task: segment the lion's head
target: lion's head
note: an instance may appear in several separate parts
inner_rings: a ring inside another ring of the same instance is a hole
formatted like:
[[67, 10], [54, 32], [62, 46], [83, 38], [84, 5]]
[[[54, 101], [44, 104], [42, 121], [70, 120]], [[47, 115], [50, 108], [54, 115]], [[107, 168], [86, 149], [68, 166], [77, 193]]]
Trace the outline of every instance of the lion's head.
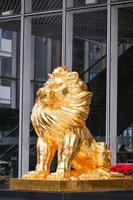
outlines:
[[92, 93], [87, 91], [87, 87], [85, 83], [80, 79], [78, 73], [69, 71], [66, 67], [56, 67], [58, 68], [54, 69], [53, 73], [49, 75], [49, 78], [42, 88], [38, 89], [36, 103], [40, 104], [44, 109], [44, 112], [49, 115], [51, 119], [59, 119], [57, 120], [61, 122], [63, 119], [61, 127], [63, 126], [64, 120], [67, 127], [84, 126], [89, 112], [89, 106], [91, 99]]
[[36, 103], [33, 109], [32, 117], [32, 121], [34, 124], [36, 120], [40, 121], [41, 126], [46, 130], [50, 132], [50, 135], [56, 132], [56, 134], [60, 134], [61, 136], [61, 132], [64, 132], [64, 129], [76, 127], [80, 127], [84, 126], [89, 112], [89, 106], [91, 99], [92, 93], [87, 91], [87, 87], [85, 83], [81, 80], [80, 79], [77, 72], [73, 72], [69, 71], [66, 67], [56, 67], [58, 68], [54, 69], [53, 73], [49, 75], [49, 78], [42, 88], [39, 89], [37, 93]]

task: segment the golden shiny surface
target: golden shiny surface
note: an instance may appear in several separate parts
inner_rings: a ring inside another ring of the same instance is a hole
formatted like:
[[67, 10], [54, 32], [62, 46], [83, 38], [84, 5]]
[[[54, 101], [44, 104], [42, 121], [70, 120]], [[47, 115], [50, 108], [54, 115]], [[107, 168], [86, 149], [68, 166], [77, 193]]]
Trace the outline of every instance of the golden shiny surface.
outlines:
[[[34, 106], [32, 112], [31, 118], [33, 126], [38, 136], [37, 149], [37, 162], [36, 169], [23, 176], [23, 179], [35, 179], [58, 180], [79, 180], [102, 179], [108, 179], [110, 176], [109, 168], [111, 163], [111, 156], [110, 152], [105, 143], [101, 142], [96, 142], [93, 138], [89, 130], [85, 125], [89, 112], [89, 106], [91, 102], [92, 92], [87, 91], [87, 87], [85, 83], [81, 80], [80, 80], [77, 72], [71, 72], [65, 67], [57, 67], [49, 77], [49, 78], [42, 88], [38, 89], [37, 95]], [[50, 166], [56, 152], [58, 150], [58, 162], [57, 169], [55, 173], [50, 173]], [[73, 168], [75, 170], [70, 170]]]
[[93, 180], [83, 181], [79, 180], [79, 181], [74, 180], [64, 181], [43, 180], [34, 180], [16, 179], [11, 179], [11, 185], [10, 189], [17, 190], [25, 190], [44, 191], [64, 191], [83, 192], [89, 192], [94, 191], [92, 192], [99, 191], [108, 191], [125, 190], [129, 190], [133, 189], [133, 178], [131, 179], [127, 178], [118, 178], [120, 179], [101, 180]]

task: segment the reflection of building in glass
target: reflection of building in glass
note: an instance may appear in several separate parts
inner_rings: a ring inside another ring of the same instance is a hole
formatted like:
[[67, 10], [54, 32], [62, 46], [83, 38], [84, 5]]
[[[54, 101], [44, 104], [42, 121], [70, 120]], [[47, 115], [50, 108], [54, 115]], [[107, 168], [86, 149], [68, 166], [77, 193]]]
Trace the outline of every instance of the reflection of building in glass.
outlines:
[[[11, 39], [12, 37], [12, 33], [10, 31], [2, 29], [0, 29], [0, 75], [3, 76], [11, 76], [12, 71], [11, 71], [12, 53], [12, 43]], [[2, 104], [9, 106], [10, 106], [11, 102], [11, 90], [9, 81], [3, 80], [1, 78], [0, 89], [0, 95], [1, 93], [0, 102], [2, 107]]]
[[109, 2], [105, 0], [90, 1], [86, 0], [69, 0], [65, 1], [61, 0], [30, 0], [26, 1], [14, 0], [1, 0], [0, 3], [0, 138], [1, 156], [0, 160], [7, 160], [13, 171], [13, 176], [17, 176], [18, 164], [19, 162], [19, 175], [26, 172], [30, 164], [30, 169], [34, 168], [35, 162], [35, 153], [36, 149], [35, 144], [36, 136], [30, 122], [30, 115], [37, 89], [47, 80], [47, 76], [57, 65], [67, 65], [70, 69], [78, 71], [82, 79], [84, 79], [93, 94], [90, 115], [87, 122], [87, 125], [97, 140], [105, 140], [111, 149], [113, 157], [112, 161], [114, 164], [117, 159], [117, 152], [121, 144], [125, 144], [128, 151], [127, 162], [133, 162], [133, 125], [133, 111], [132, 107], [133, 97], [133, 63], [132, 59], [133, 55], [133, 12], [132, 5], [128, 0], [114, 1]]

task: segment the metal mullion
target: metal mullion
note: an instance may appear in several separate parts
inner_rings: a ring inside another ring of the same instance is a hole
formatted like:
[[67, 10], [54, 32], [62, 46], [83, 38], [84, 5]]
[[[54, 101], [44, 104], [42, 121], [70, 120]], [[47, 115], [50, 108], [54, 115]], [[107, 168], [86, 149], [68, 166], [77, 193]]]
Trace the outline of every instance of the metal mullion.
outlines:
[[25, 13], [24, 16], [26, 17], [30, 17], [31, 15], [31, 17], [43, 15], [49, 15], [54, 14], [52, 15], [56, 14], [54, 15], [61, 13], [62, 13], [62, 9], [57, 10], [45, 11], [37, 12]]
[[24, 63], [23, 57], [24, 59], [24, 14], [25, 4], [25, 0], [21, 0], [21, 35], [20, 39], [21, 37], [20, 46], [20, 84], [19, 88], [20, 86], [19, 102], [19, 158], [18, 162], [19, 160], [18, 167], [19, 165], [18, 170], [18, 177], [20, 178], [22, 175], [22, 152], [23, 136], [23, 107], [23, 83], [24, 71], [23, 67]]
[[108, 0], [107, 11], [107, 61], [106, 78], [106, 142], [109, 147], [110, 144], [110, 74], [111, 68], [110, 70], [111, 66], [111, 9], [110, 0]]
[[30, 120], [29, 116], [30, 110], [30, 98], [29, 94], [30, 90], [30, 83], [31, 63], [31, 19], [29, 19], [24, 17], [24, 13], [25, 3], [27, 3], [27, 1], [21, 0], [22, 5], [21, 16], [21, 40], [20, 69], [20, 99], [19, 126], [19, 136], [20, 134], [19, 141], [19, 156], [20, 154], [19, 161], [19, 177], [23, 176], [21, 175], [28, 172], [29, 168], [29, 125]]
[[110, 147], [112, 154], [112, 164], [116, 164], [117, 142], [117, 91], [118, 93], [117, 89], [118, 71], [118, 34], [118, 8], [113, 6], [111, 8], [111, 74], [110, 87], [111, 91], [110, 100]]
[[116, 154], [117, 130], [117, 78], [118, 80], [117, 73], [117, 66], [118, 68], [117, 59], [117, 52], [118, 44], [117, 46], [118, 40], [118, 12], [117, 7], [115, 7], [111, 6], [110, 0], [108, 0], [108, 4], [107, 21], [107, 70], [106, 89], [106, 141], [111, 150], [112, 154], [112, 164], [115, 164], [116, 162]]
[[14, 80], [18, 80], [18, 78], [11, 77], [1, 76], [0, 77], [1, 79]]
[[132, 2], [129, 0], [127, 1], [126, 1], [118, 2], [120, 1], [116, 2], [111, 2], [112, 7], [113, 6], [117, 6], [122, 8], [122, 7], [126, 8], [124, 7], [128, 7], [132, 5], [133, 7], [133, 2]]
[[18, 18], [20, 19], [21, 15], [20, 14], [18, 15], [13, 15], [7, 16], [3, 16], [1, 17], [0, 15], [0, 21], [3, 21], [9, 19], [10, 20]]
[[63, 4], [62, 19], [62, 66], [66, 65], [66, 0], [63, 0]]
[[[36, 93], [35, 89], [36, 83], [35, 85], [36, 81], [36, 76], [35, 75], [37, 74], [36, 71], [36, 66], [35, 68], [36, 64], [36, 59], [34, 60], [34, 78], [33, 82], [34, 86], [33, 85], [34, 89], [33, 88], [34, 92], [34, 99], [35, 97], [35, 93]], [[36, 38], [35, 36], [34, 43], [34, 47], [35, 51], [34, 54], [34, 58], [36, 58], [36, 42], [37, 44], [36, 39]], [[32, 83], [32, 80], [31, 81]]]
[[92, 12], [93, 11], [97, 11], [98, 8], [98, 11], [101, 7], [101, 9], [108, 6], [106, 5], [108, 4], [99, 4], [95, 5], [92, 5], [79, 7], [74, 8], [76, 7], [66, 8], [66, 12], [68, 12], [68, 11], [73, 13], [73, 12], [75, 13], [84, 12], [82, 13], [90, 11]]
[[[17, 99], [18, 91], [17, 91], [18, 86], [17, 86], [17, 83], [19, 83], [19, 80], [20, 80], [20, 76], [19, 76], [19, 78], [17, 78], [18, 75], [18, 67], [16, 67], [16, 109], [18, 104], [18, 99]], [[18, 33], [17, 33], [17, 47], [16, 48], [17, 48], [17, 51], [16, 51], [18, 55], [18, 52], [19, 52], [20, 55], [20, 51], [18, 51]], [[18, 56], [16, 56], [16, 64], [18, 64]], [[19, 75], [20, 75], [20, 74]]]

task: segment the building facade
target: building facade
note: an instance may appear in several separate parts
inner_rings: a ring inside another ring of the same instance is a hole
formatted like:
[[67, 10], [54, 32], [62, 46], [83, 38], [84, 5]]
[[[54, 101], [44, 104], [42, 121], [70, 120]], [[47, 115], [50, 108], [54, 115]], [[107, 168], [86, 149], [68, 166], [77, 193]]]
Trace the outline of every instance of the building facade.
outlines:
[[[133, 110], [132, 106], [133, 98], [133, 6], [133, 0], [0, 0], [0, 120], [0, 160], [4, 160], [8, 162], [11, 168], [13, 177], [20, 177], [30, 169], [34, 169], [35, 165], [36, 147], [35, 148], [36, 136], [30, 121], [30, 117], [37, 89], [47, 80], [47, 74], [51, 72], [56, 66], [65, 65], [71, 69], [77, 71], [82, 79], [87, 83], [88, 87], [93, 93], [90, 115], [88, 119], [87, 124], [95, 138], [106, 142], [112, 153], [112, 164], [119, 162], [133, 162]], [[125, 146], [128, 153], [122, 159], [119, 150], [121, 145]]]

